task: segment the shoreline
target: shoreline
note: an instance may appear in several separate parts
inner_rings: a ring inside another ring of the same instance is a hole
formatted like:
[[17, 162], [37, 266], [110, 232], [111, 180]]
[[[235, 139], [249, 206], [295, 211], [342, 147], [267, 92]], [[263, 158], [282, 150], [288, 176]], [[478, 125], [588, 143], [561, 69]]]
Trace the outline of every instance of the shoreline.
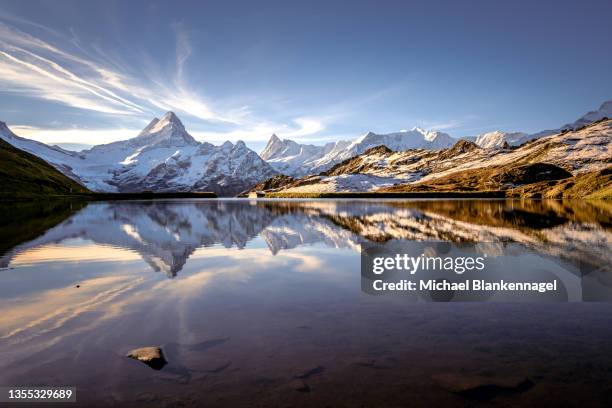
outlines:
[[210, 192], [160, 192], [156, 193], [152, 192], [116, 193], [98, 193], [93, 192], [89, 193], [57, 194], [50, 195], [48, 194], [9, 193], [0, 193], [0, 201], [4, 202], [19, 201], [30, 201], [42, 199], [66, 199], [73, 200], [96, 201], [131, 200], [137, 200], [142, 199], [147, 200], [162, 199], [185, 198], [218, 198], [217, 194]]
[[[48, 200], [69, 200], [94, 202], [99, 201], [140, 200], [175, 199], [278, 199], [378, 199], [485, 199], [540, 200], [544, 199], [561, 200], [569, 200], [577, 198], [520, 197], [503, 190], [487, 190], [485, 191], [435, 191], [401, 192], [355, 192], [293, 193], [273, 192], [234, 196], [220, 196], [212, 192], [163, 192], [155, 193], [151, 192], [129, 193], [88, 193], [52, 194], [10, 193], [0, 193], [0, 202], [10, 202]], [[595, 201], [601, 200], [606, 201], [606, 197]], [[581, 198], [586, 201], [591, 199]]]
[[264, 195], [257, 197], [248, 197], [251, 198], [506, 198], [506, 191], [491, 190], [489, 191], [455, 191], [451, 192], [447, 191], [409, 192], [338, 192], [316, 193], [264, 193]]

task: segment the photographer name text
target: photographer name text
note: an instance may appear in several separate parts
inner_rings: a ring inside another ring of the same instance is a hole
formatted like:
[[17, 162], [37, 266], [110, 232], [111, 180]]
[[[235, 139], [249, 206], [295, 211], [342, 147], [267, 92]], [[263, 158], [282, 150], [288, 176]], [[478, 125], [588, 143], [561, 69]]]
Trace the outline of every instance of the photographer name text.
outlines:
[[404, 279], [396, 282], [388, 282], [381, 280], [374, 280], [371, 285], [375, 291], [536, 291], [542, 293], [549, 292], [553, 292], [557, 290], [557, 279], [550, 282], [507, 282], [502, 280], [493, 282], [489, 282], [484, 280], [467, 280], [460, 282], [451, 282], [446, 280], [426, 279], [421, 279], [417, 281], [408, 280]]

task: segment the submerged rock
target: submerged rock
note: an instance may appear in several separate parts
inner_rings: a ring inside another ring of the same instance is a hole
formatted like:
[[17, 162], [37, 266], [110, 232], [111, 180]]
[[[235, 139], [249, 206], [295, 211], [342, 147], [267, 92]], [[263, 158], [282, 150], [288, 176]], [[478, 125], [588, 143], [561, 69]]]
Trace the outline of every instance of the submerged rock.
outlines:
[[151, 346], [149, 347], [144, 347], [132, 350], [127, 355], [127, 357], [135, 359], [144, 363], [155, 370], [159, 370], [164, 367], [167, 363], [162, 350], [161, 347]]

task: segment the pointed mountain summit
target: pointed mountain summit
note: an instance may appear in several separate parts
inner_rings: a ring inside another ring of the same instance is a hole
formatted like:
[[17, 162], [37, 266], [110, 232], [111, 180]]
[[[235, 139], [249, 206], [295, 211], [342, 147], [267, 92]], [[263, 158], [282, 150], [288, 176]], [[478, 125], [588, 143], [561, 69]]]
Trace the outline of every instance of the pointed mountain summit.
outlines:
[[185, 127], [175, 113], [171, 111], [167, 111], [159, 121], [157, 118], [153, 119], [151, 123], [147, 127], [154, 125], [147, 131], [150, 133], [155, 133], [169, 127], [176, 130], [185, 131]]
[[280, 138], [274, 133], [270, 138], [268, 145], [272, 145], [281, 142]]
[[261, 151], [260, 156], [262, 159], [267, 160], [271, 159], [277, 155], [280, 151], [286, 147], [286, 145], [276, 134], [272, 134], [268, 142], [263, 150]]
[[140, 133], [137, 137], [139, 143], [146, 140], [147, 145], [149, 143], [157, 144], [161, 143], [172, 146], [195, 145], [199, 143], [188, 133], [180, 120], [174, 112], [169, 111], [160, 119], [154, 118]]
[[327, 151], [331, 150], [333, 143], [323, 146], [316, 146], [309, 144], [301, 144], [289, 139], [283, 140], [273, 133], [264, 149], [260, 152], [260, 157], [271, 165], [278, 171], [284, 174], [305, 174], [306, 170], [310, 168], [310, 163], [322, 157]]

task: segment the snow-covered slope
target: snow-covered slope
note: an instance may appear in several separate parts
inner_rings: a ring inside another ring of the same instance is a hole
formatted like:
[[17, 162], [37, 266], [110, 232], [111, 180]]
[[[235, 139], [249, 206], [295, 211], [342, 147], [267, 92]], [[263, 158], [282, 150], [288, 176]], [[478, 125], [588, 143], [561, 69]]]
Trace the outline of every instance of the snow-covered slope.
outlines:
[[85, 156], [80, 153], [68, 151], [56, 146], [51, 146], [32, 140], [20, 137], [13, 133], [4, 122], [0, 122], [0, 138], [17, 148], [25, 151], [41, 158], [69, 177], [93, 190], [100, 190], [111, 187], [107, 185], [93, 185], [97, 183], [94, 179], [91, 183], [85, 183], [72, 169], [82, 167], [85, 163]]
[[522, 132], [509, 132], [495, 131], [493, 132], [485, 133], [480, 135], [476, 137], [475, 142], [477, 145], [483, 148], [497, 148], [502, 147], [506, 143], [511, 146], [515, 145], [520, 144], [523, 139], [528, 135]]
[[300, 144], [294, 141], [286, 139], [281, 141], [274, 133], [264, 149], [260, 154], [261, 158], [266, 161], [276, 170], [283, 174], [290, 175], [305, 175], [312, 169], [313, 163], [334, 150], [340, 151], [351, 142], [341, 141], [333, 143], [329, 143], [323, 146], [318, 146], [307, 144]]
[[595, 123], [575, 131], [567, 131], [535, 140], [516, 149], [498, 149], [494, 151], [480, 147], [474, 143], [463, 140], [459, 141], [452, 148], [435, 151], [423, 149], [415, 149], [399, 152], [382, 147], [370, 149], [363, 154], [342, 162], [322, 174], [302, 178], [282, 188], [282, 192], [303, 193], [339, 192], [348, 191], [371, 191], [397, 184], [412, 184], [417, 182], [434, 180], [458, 172], [489, 167], [509, 167], [537, 163], [548, 163], [561, 167], [574, 175], [601, 170], [609, 166], [612, 161], [612, 119]]
[[104, 145], [99, 145], [80, 153], [70, 152], [57, 147], [50, 147], [44, 144], [15, 136], [5, 125], [0, 131], [6, 141], [22, 149], [41, 157], [64, 173], [95, 191], [141, 191], [146, 190], [159, 191], [213, 191], [221, 195], [234, 195], [276, 174], [274, 170], [253, 151], [247, 148], [241, 140], [234, 145], [229, 141], [220, 146], [198, 142], [186, 131], [182, 123], [174, 113], [168, 112], [160, 119], [155, 118], [137, 137]]
[[316, 174], [325, 170], [342, 161], [360, 154], [373, 147], [384, 145], [395, 151], [401, 151], [418, 148], [433, 150], [443, 149], [451, 146], [457, 141], [445, 133], [428, 131], [416, 127], [411, 130], [386, 134], [377, 134], [370, 131], [353, 141], [340, 141], [322, 146], [307, 145], [299, 144], [290, 140], [280, 140], [276, 135], [272, 136], [262, 153], [261, 157], [274, 167], [278, 171], [284, 174], [295, 176], [303, 176], [309, 174]]
[[603, 102], [598, 109], [587, 113], [574, 122], [566, 124], [556, 129], [550, 129], [531, 134], [519, 132], [506, 132], [498, 131], [487, 133], [480, 135], [476, 138], [476, 144], [484, 148], [501, 148], [506, 142], [511, 146], [518, 146], [528, 141], [559, 133], [565, 130], [576, 130], [595, 122], [605, 118], [612, 119], [612, 100]]

